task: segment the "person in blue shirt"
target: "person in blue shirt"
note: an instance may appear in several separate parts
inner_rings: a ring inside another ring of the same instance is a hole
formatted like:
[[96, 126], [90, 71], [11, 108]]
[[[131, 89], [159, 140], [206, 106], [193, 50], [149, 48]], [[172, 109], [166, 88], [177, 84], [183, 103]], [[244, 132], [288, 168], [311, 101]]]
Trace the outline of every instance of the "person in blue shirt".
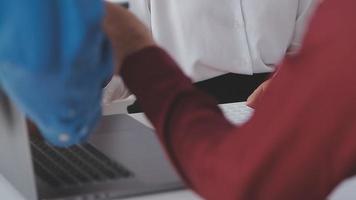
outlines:
[[38, 127], [47, 141], [55, 145], [65, 147], [84, 141], [93, 129], [101, 114], [100, 102], [104, 85], [110, 78], [113, 72], [112, 54], [110, 44], [102, 29], [102, 23], [105, 13], [105, 6], [102, 0], [33, 0], [29, 1], [17, 0], [0, 1], [0, 90], [6, 94]]

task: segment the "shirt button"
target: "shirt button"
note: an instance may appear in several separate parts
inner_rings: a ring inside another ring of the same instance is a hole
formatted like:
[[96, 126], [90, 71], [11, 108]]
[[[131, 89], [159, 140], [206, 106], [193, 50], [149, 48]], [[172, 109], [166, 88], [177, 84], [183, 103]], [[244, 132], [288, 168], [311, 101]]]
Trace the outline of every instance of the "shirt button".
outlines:
[[60, 134], [58, 138], [60, 142], [65, 143], [69, 142], [70, 138], [70, 135], [66, 133], [61, 133], [63, 134]]

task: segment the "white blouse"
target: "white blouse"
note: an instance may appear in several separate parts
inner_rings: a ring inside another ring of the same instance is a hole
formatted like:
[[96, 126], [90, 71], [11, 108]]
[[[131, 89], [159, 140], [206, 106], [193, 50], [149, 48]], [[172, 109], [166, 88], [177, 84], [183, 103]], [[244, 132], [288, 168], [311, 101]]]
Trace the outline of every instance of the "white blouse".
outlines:
[[241, 74], [272, 72], [274, 68], [287, 52], [294, 51], [300, 46], [306, 25], [317, 4], [318, 0], [151, 0], [130, 0], [131, 9], [151, 30], [156, 41], [175, 58], [185, 73], [195, 81], [200, 81], [231, 72]]

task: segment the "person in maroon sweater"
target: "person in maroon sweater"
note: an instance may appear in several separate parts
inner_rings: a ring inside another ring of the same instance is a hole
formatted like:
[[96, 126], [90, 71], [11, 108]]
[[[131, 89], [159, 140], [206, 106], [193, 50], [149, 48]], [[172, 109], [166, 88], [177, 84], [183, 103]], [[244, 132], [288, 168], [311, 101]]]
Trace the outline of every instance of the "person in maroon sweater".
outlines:
[[356, 0], [325, 0], [315, 15], [305, 39], [303, 47], [298, 55], [286, 57], [267, 89], [255, 105], [255, 114], [245, 125], [238, 127], [231, 124], [224, 117], [214, 99], [192, 86], [192, 82], [181, 72], [174, 61], [161, 49], [157, 47], [145, 28], [127, 11], [111, 5], [107, 6], [108, 13], [104, 25], [111, 39], [121, 63], [120, 73], [128, 87], [137, 97], [145, 112], [157, 130], [157, 134], [171, 159], [189, 187], [206, 199], [228, 200], [233, 199], [254, 200], [252, 199], [311, 200], [324, 199], [340, 182], [356, 173], [356, 25]]

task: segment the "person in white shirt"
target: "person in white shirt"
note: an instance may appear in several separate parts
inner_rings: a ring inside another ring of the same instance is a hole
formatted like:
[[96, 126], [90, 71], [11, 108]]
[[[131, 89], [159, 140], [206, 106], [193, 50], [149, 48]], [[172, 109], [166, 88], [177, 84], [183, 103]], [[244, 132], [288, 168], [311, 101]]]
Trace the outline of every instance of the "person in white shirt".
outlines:
[[[198, 87], [215, 96], [220, 103], [227, 103], [239, 101], [246, 101], [247, 97], [262, 83], [267, 79], [269, 74], [274, 71], [275, 67], [286, 54], [297, 51], [302, 41], [303, 35], [318, 0], [187, 0], [130, 0], [130, 8], [150, 29], [156, 42], [171, 54], [185, 73], [195, 82]], [[109, 88], [105, 98], [107, 103], [116, 98], [125, 98], [125, 90], [116, 80]], [[133, 111], [138, 110], [134, 107]]]

